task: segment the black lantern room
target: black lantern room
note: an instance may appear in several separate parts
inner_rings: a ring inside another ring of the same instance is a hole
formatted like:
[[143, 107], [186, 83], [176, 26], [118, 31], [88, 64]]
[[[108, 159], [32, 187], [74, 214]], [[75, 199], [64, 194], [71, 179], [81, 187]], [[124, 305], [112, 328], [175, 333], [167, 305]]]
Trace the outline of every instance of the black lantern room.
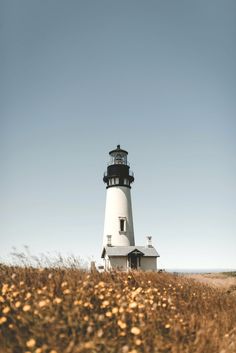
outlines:
[[131, 188], [131, 184], [134, 180], [134, 176], [132, 172], [130, 172], [130, 168], [128, 164], [127, 159], [128, 152], [120, 148], [120, 145], [117, 145], [117, 148], [109, 152], [110, 157], [110, 161], [107, 168], [107, 172], [104, 175], [103, 181], [107, 184], [107, 188], [113, 187], [116, 186], [124, 186], [130, 188]]

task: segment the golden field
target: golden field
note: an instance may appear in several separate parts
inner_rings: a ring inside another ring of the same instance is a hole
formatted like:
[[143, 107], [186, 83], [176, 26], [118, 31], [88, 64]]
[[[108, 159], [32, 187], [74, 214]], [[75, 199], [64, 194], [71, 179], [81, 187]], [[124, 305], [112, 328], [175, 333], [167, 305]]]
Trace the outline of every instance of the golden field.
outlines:
[[0, 265], [0, 353], [66, 353], [93, 352], [136, 353], [140, 352], [155, 353], [236, 353], [236, 298], [234, 294], [226, 290], [212, 287], [198, 282], [191, 278], [164, 273], [145, 273], [139, 272], [125, 273], [115, 272], [107, 273], [89, 272], [74, 268], [38, 268]]

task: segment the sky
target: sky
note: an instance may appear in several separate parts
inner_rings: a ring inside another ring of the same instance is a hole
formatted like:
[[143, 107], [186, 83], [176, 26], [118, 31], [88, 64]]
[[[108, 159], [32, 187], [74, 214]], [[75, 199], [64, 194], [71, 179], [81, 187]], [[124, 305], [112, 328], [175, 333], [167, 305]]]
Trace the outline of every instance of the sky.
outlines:
[[236, 40], [236, 2], [232, 0], [152, 0], [85, 0], [54, 0], [44, 1], [20, 0], [0, 0], [0, 251], [0, 259], [9, 259], [13, 246], [20, 252], [26, 244], [33, 255], [59, 253], [66, 257], [71, 254], [100, 263], [104, 218], [106, 189], [102, 179], [109, 159], [108, 153], [118, 145], [129, 151], [129, 161], [136, 178], [131, 190], [136, 245], [145, 245], [147, 235], [153, 236], [153, 244], [159, 252], [158, 268], [174, 269], [236, 268]]

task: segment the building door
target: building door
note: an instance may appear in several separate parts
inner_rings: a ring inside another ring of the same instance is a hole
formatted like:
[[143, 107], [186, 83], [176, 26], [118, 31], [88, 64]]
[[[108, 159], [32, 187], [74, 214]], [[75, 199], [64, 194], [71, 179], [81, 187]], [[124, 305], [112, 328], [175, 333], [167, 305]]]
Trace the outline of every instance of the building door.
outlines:
[[130, 257], [130, 268], [133, 269], [137, 269], [137, 262], [138, 258], [136, 254], [131, 254]]

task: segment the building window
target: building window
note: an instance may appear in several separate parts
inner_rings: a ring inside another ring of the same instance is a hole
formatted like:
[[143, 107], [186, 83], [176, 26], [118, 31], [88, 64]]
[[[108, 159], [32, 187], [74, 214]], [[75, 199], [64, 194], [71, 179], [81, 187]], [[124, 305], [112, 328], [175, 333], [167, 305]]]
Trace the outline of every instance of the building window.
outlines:
[[119, 185], [119, 178], [117, 178], [115, 180], [117, 185], [118, 183]]
[[126, 232], [126, 218], [120, 218], [119, 221], [120, 228], [120, 232]]
[[122, 231], [124, 231], [125, 221], [124, 219], [120, 219], [120, 231], [124, 232]]

